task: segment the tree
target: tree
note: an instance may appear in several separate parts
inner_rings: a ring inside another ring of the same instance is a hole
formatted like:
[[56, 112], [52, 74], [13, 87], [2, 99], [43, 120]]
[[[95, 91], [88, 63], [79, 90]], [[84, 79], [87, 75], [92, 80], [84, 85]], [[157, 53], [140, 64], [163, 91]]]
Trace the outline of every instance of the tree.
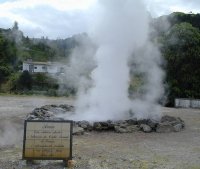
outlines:
[[19, 29], [18, 24], [17, 20], [16, 22], [15, 20], [12, 30], [18, 30]]
[[9, 68], [5, 66], [0, 66], [0, 86], [2, 82], [3, 83], [6, 79], [10, 73], [11, 73]]
[[181, 23], [179, 24], [175, 24], [166, 34], [163, 40], [163, 47], [162, 51], [164, 56], [167, 61], [166, 71], [167, 71], [167, 80], [169, 87], [169, 105], [173, 105], [174, 99], [175, 97], [188, 98], [200, 98], [200, 69], [199, 64], [200, 66], [200, 33], [199, 29], [195, 28], [189, 23]]
[[22, 90], [26, 89], [31, 90], [32, 89], [32, 85], [33, 81], [32, 82], [32, 77], [29, 73], [28, 71], [23, 71], [23, 72], [19, 77], [17, 86], [19, 87], [16, 87], [20, 90]]
[[17, 50], [14, 42], [12, 41], [10, 41], [7, 39], [0, 33], [0, 64], [2, 65], [9, 66], [7, 65], [12, 66], [15, 64], [16, 58], [16, 50]]

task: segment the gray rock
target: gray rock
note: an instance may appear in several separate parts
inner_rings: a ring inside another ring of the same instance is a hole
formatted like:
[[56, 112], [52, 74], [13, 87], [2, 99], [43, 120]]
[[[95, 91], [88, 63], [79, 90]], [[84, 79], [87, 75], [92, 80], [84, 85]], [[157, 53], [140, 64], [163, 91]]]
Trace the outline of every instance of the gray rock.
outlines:
[[86, 129], [88, 127], [89, 123], [88, 121], [81, 121], [77, 122], [78, 126], [83, 128]]
[[81, 121], [77, 122], [77, 125], [85, 130], [91, 131], [93, 128], [93, 126], [87, 121]]
[[162, 122], [164, 123], [159, 123], [156, 129], [156, 132], [161, 133], [167, 133], [175, 131], [174, 130], [174, 129], [171, 123], [169, 122]]
[[[132, 118], [133, 119], [115, 121], [107, 120], [109, 121], [94, 122], [92, 126], [88, 121], [74, 121], [73, 125], [75, 126], [74, 129], [74, 134], [78, 134], [79, 135], [84, 133], [84, 131], [90, 131], [94, 130], [99, 131], [109, 131], [107, 130], [115, 131], [121, 133], [128, 133], [137, 131], [140, 129], [145, 132], [150, 132], [154, 131], [159, 132], [176, 132], [180, 131], [184, 128], [185, 124], [183, 120], [178, 117], [167, 116], [163, 116], [160, 121], [156, 121], [152, 119], [143, 119], [139, 120]], [[63, 118], [59, 118], [58, 114], [69, 113], [69, 115], [73, 114], [75, 110], [74, 106], [62, 104], [63, 105], [46, 105], [39, 108], [34, 109], [31, 113], [27, 115], [26, 119], [33, 120], [64, 120]]]
[[55, 114], [61, 114], [66, 113], [66, 110], [58, 106], [54, 105], [44, 105], [46, 106], [42, 106], [41, 109], [52, 112]]
[[73, 129], [73, 135], [83, 135], [84, 133], [84, 129], [80, 127], [74, 126]]
[[123, 128], [119, 126], [114, 126], [115, 131], [118, 133], [128, 133], [127, 129], [125, 128]]
[[107, 121], [108, 129], [110, 130], [114, 130], [114, 122], [110, 120]]
[[93, 127], [94, 130], [102, 130], [102, 126], [101, 126], [100, 122], [94, 122]]
[[75, 111], [75, 107], [71, 105], [63, 104], [62, 104], [58, 106], [62, 108], [66, 110], [65, 111], [75, 112], [73, 111]]
[[124, 127], [120, 126], [114, 126], [115, 131], [118, 133], [131, 133], [139, 130], [139, 128], [135, 125], [131, 125], [129, 126], [125, 126], [127, 127], [122, 126]]
[[167, 116], [163, 116], [161, 119], [161, 123], [159, 123], [156, 129], [157, 132], [177, 132], [181, 131], [184, 127], [185, 126], [184, 122], [181, 118], [177, 117]]
[[182, 124], [182, 128], [186, 127], [185, 126], [185, 122], [179, 117], [176, 118], [179, 120], [180, 124]]
[[30, 120], [37, 118], [33, 115], [28, 115], [27, 118], [29, 120]]
[[104, 130], [114, 130], [114, 125], [115, 125], [112, 121], [108, 120], [109, 121], [98, 122], [94, 122], [93, 127], [94, 130], [99, 130], [97, 131]]
[[139, 125], [143, 124], [147, 124], [148, 123], [148, 119], [141, 119], [137, 121], [138, 126]]
[[139, 131], [139, 127], [136, 125], [131, 125], [127, 127], [127, 129], [129, 132], [130, 133], [134, 132]]
[[175, 132], [179, 132], [183, 129], [183, 125], [180, 123], [173, 126]]
[[141, 124], [140, 127], [141, 130], [147, 133], [149, 133], [153, 130], [152, 129], [149, 125], [143, 124]]
[[167, 121], [168, 122], [175, 123], [179, 123], [183, 122], [179, 117], [175, 117], [166, 115], [162, 117], [160, 121], [162, 123]]
[[55, 105], [46, 105], [39, 108], [35, 108], [26, 118], [26, 119], [31, 120], [37, 120], [35, 119], [44, 120], [54, 120], [56, 119], [56, 115], [58, 114], [62, 114], [67, 112], [68, 111], [73, 112], [74, 110], [74, 106], [68, 105], [59, 105], [61, 106]]
[[114, 121], [114, 126], [120, 126], [121, 128], [125, 128], [130, 125], [125, 121], [127, 120], [120, 120], [115, 122]]
[[130, 125], [137, 125], [138, 123], [137, 124], [137, 119], [135, 118], [131, 119], [125, 121]]
[[150, 118], [147, 122], [147, 125], [153, 129], [154, 130], [155, 130], [159, 122], [155, 120], [151, 119]]

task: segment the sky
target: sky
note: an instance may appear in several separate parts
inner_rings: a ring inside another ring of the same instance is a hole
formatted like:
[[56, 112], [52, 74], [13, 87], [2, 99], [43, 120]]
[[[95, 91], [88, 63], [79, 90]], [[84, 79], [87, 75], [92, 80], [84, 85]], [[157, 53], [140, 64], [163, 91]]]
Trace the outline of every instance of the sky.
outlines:
[[[12, 28], [14, 21], [17, 21], [19, 25], [19, 29], [22, 30], [25, 36], [34, 37], [48, 37], [49, 39], [66, 38], [78, 33], [87, 32], [88, 28], [92, 25], [92, 20], [95, 16], [95, 6], [98, 0], [0, 0], [0, 28]], [[153, 17], [156, 17], [178, 11], [187, 13], [191, 12], [196, 13], [200, 13], [200, 0], [144, 0], [144, 4]]]

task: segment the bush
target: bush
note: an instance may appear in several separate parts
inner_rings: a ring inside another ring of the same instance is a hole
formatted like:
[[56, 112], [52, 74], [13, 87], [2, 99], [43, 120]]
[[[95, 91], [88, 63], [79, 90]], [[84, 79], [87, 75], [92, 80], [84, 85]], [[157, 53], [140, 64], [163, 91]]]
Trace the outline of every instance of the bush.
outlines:
[[0, 66], [0, 84], [3, 83], [10, 74], [11, 72], [10, 68], [6, 66]]
[[8, 81], [2, 85], [2, 92], [10, 92], [10, 93], [14, 91], [17, 91], [18, 80], [20, 75], [19, 73], [14, 73], [10, 75]]
[[56, 82], [56, 80], [46, 74], [42, 73], [35, 73], [37, 74], [33, 74], [33, 86], [35, 90], [44, 90], [53, 89], [55, 90], [59, 88], [59, 86]]
[[17, 82], [17, 89], [22, 90], [31, 90], [32, 88], [32, 86], [33, 82], [32, 77], [28, 71], [23, 71], [23, 72], [19, 77], [18, 81]]
[[47, 96], [58, 96], [57, 90], [51, 89], [50, 88], [47, 92]]

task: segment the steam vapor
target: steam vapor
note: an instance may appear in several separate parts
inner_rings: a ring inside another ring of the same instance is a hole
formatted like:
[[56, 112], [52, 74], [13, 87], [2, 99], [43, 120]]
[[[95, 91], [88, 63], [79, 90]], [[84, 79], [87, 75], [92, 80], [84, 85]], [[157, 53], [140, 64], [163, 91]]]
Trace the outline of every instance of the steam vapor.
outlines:
[[[95, 121], [100, 120], [116, 120], [134, 117], [139, 119], [144, 118], [159, 118], [160, 114], [158, 102], [159, 98], [163, 95], [163, 88], [162, 82], [164, 74], [160, 66], [162, 62], [161, 56], [158, 48], [155, 44], [151, 42], [150, 37], [151, 27], [149, 26], [150, 18], [145, 6], [142, 1], [124, 0], [100, 0], [95, 7], [95, 17], [91, 25], [91, 29], [88, 34], [92, 41], [97, 47], [96, 51], [88, 52], [82, 50], [82, 59], [86, 58], [89, 61], [86, 63], [95, 63], [94, 67], [90, 66], [92, 73], [91, 72], [92, 86], [88, 87], [88, 83], [83, 83], [79, 82], [78, 98], [76, 102], [76, 114], [71, 119]], [[143, 83], [129, 96], [128, 91], [130, 80], [134, 80], [137, 76]], [[79, 62], [79, 58], [70, 62], [74, 65]], [[88, 67], [83, 68], [84, 63], [81, 67], [82, 71], [88, 69]], [[89, 80], [84, 80], [84, 76], [81, 76], [82, 82]], [[77, 54], [78, 49], [73, 52]], [[89, 46], [85, 44], [88, 50]]]
[[[8, 122], [7, 120], [3, 120], [5, 121], [1, 121], [0, 128], [0, 147], [2, 146], [11, 145], [15, 145], [21, 143], [22, 132], [21, 126], [15, 123]], [[21, 137], [18, 136], [20, 135]]]

